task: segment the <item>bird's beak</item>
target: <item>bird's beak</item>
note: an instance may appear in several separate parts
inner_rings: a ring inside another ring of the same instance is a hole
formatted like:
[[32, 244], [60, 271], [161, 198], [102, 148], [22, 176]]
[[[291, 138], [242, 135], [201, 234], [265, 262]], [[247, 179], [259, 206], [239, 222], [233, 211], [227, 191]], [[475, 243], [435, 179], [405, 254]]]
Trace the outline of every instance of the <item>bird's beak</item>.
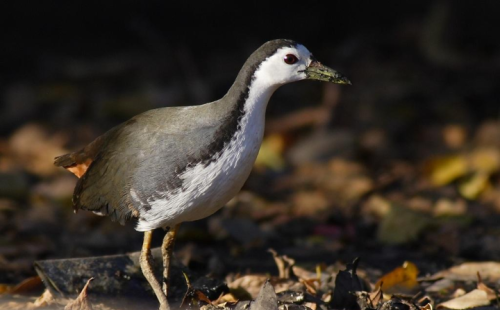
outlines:
[[338, 72], [322, 64], [318, 61], [313, 59], [309, 65], [304, 71], [307, 79], [323, 81], [330, 82], [338, 84], [344, 84], [353, 85], [348, 79]]

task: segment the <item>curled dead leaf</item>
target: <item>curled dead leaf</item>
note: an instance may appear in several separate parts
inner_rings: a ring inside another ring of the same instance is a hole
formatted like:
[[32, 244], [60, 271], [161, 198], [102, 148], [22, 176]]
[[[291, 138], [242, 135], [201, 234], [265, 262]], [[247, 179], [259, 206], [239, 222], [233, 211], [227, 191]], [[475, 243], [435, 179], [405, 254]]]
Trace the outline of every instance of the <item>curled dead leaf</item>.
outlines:
[[498, 295], [496, 291], [493, 289], [492, 289], [485, 284], [483, 282], [479, 272], [477, 273], [478, 279], [477, 289], [481, 290], [487, 293], [487, 297], [489, 301], [497, 299]]
[[91, 304], [89, 300], [88, 299], [88, 290], [90, 282], [95, 278], [90, 278], [85, 285], [76, 299], [69, 302], [67, 304], [64, 309], [65, 310], [91, 310], [93, 309]]
[[50, 291], [46, 289], [42, 295], [35, 300], [33, 304], [29, 305], [29, 308], [34, 309], [48, 306], [55, 303], [56, 301], [54, 297]]
[[295, 260], [285, 255], [280, 256], [274, 249], [269, 249], [268, 252], [270, 252], [273, 256], [275, 262], [278, 268], [279, 274], [279, 278], [282, 279], [289, 279], [290, 277], [290, 270], [293, 266], [295, 264]]

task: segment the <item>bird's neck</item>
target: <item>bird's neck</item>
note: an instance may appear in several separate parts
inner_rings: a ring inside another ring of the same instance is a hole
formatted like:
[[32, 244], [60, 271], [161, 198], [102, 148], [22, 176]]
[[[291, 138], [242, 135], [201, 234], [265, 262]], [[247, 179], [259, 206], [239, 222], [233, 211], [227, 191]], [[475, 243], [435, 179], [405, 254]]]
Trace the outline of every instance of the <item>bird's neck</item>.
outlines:
[[243, 114], [250, 113], [254, 114], [255, 113], [264, 116], [269, 100], [272, 95], [280, 85], [272, 84], [266, 73], [260, 70], [258, 65], [243, 68], [239, 73], [234, 83], [225, 97], [230, 100], [225, 101], [232, 105], [230, 109]]
[[279, 86], [270, 85], [266, 83], [266, 81], [256, 78], [252, 83], [248, 90], [248, 96], [246, 99], [243, 107], [246, 113], [256, 113], [264, 116], [266, 111], [267, 105], [271, 97], [278, 87]]

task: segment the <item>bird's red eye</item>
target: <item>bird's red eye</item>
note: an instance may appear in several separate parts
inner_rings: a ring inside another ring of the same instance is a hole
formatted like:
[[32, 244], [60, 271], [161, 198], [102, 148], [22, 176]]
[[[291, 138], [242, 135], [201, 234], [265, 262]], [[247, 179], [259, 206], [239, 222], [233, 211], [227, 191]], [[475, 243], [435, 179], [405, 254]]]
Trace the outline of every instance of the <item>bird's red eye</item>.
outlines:
[[287, 64], [291, 65], [296, 63], [298, 60], [298, 59], [295, 55], [291, 54], [287, 54], [284, 58], [284, 62]]

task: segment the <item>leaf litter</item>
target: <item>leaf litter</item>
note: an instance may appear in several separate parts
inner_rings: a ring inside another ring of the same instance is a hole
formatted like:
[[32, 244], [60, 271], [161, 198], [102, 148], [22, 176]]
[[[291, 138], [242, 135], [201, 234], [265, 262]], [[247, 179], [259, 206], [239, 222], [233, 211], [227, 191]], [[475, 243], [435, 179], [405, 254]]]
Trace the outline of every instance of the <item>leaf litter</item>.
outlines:
[[[407, 63], [409, 69], [423, 76], [436, 71], [433, 87], [411, 83], [398, 74], [402, 59], [392, 52], [390, 56], [374, 63], [371, 59], [358, 59], [361, 68], [352, 68], [352, 74], [362, 80], [368, 72], [372, 77], [350, 96], [334, 86], [321, 86], [313, 92], [323, 96], [317, 107], [289, 111], [285, 107], [281, 117], [271, 117], [265, 142], [257, 166], [243, 191], [225, 208], [206, 220], [182, 225], [176, 253], [181, 263], [174, 281], [179, 290], [172, 297], [178, 305], [186, 295], [185, 308], [249, 309], [265, 307], [284, 309], [432, 309], [438, 307], [495, 309], [499, 304], [496, 295], [499, 281], [500, 161], [500, 124], [497, 117], [486, 115], [481, 121], [455, 99], [471, 97], [471, 82], [450, 81], [447, 77], [457, 71], [437, 72], [435, 65]], [[123, 227], [84, 212], [74, 215], [71, 211], [71, 196], [75, 180], [52, 166], [52, 157], [80, 147], [102, 132], [97, 123], [138, 112], [137, 101], [151, 108], [148, 95], [157, 92], [140, 83], [132, 94], [106, 91], [116, 87], [116, 81], [99, 76], [99, 84], [91, 73], [87, 77], [61, 82], [40, 80], [24, 86], [6, 85], [16, 99], [30, 93], [47, 115], [52, 115], [52, 108], [69, 107], [56, 115], [66, 123], [47, 119], [14, 120], [9, 134], [0, 138], [0, 309], [62, 309], [81, 292], [94, 309], [156, 309], [154, 298], [140, 280], [140, 271], [125, 253], [136, 251], [142, 239], [130, 226]], [[95, 97], [94, 105], [106, 107], [98, 112], [77, 113], [66, 103]], [[36, 276], [33, 261], [44, 268], [46, 278], [42, 286]], [[489, 77], [481, 82], [481, 92], [498, 88]], [[454, 90], [452, 98], [447, 97], [450, 92], [435, 92], [444, 87]], [[310, 92], [295, 99], [311, 101]], [[278, 106], [287, 107], [287, 102], [274, 98]], [[134, 76], [123, 72], [123, 78], [135, 81]], [[424, 115], [416, 107], [427, 103]], [[84, 290], [87, 280], [93, 277], [93, 282]], [[232, 70], [208, 70], [215, 72], [228, 72]], [[414, 99], [419, 93], [425, 100]], [[340, 101], [342, 109], [334, 110]]]

